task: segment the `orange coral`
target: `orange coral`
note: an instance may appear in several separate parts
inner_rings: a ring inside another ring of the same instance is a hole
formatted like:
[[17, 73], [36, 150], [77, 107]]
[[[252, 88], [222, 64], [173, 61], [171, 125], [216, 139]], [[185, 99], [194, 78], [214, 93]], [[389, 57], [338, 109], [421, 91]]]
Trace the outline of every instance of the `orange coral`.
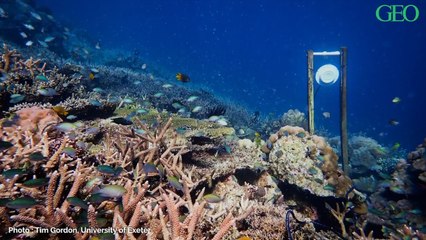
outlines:
[[[15, 123], [16, 125], [21, 127], [22, 130], [27, 131], [27, 130], [36, 133], [43, 130], [49, 125], [58, 123], [62, 121], [55, 111], [51, 109], [44, 109], [37, 107], [32, 107], [28, 108], [25, 108], [15, 112], [18, 117]], [[7, 127], [6, 130], [13, 127]], [[14, 129], [9, 129], [12, 130]]]

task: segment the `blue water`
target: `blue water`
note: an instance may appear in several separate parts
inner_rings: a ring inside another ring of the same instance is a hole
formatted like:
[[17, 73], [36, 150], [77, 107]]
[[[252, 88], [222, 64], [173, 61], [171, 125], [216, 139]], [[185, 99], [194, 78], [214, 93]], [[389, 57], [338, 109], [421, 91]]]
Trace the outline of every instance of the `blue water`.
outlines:
[[[348, 101], [349, 132], [363, 132], [384, 144], [391, 145], [395, 142], [400, 142], [404, 148], [412, 149], [426, 137], [426, 70], [424, 56], [426, 52], [426, 3], [422, 1], [270, 1], [232, 1], [228, 0], [212, 1], [152, 1], [130, 0], [123, 1], [101, 0], [84, 1], [80, 0], [38, 0], [37, 4], [50, 8], [55, 18], [76, 28], [84, 29], [89, 37], [100, 42], [103, 49], [114, 48], [139, 51], [147, 61], [167, 70], [166, 75], [172, 81], [176, 72], [185, 72], [191, 76], [191, 85], [210, 89], [218, 95], [249, 107], [253, 111], [258, 110], [264, 114], [273, 113], [279, 115], [291, 108], [296, 108], [306, 112], [306, 49], [336, 51], [342, 46], [348, 47]], [[327, 128], [336, 135], [339, 128], [338, 88], [337, 84], [330, 87], [321, 87], [316, 98], [317, 120], [316, 124]], [[375, 17], [375, 10], [382, 4], [413, 4], [420, 9], [420, 17], [416, 22], [382, 23]], [[339, 62], [334, 58], [315, 59], [316, 67], [329, 61]], [[392, 126], [387, 123], [391, 118], [400, 121], [399, 126]], [[331, 119], [323, 119], [322, 114], [323, 110], [331, 113]], [[393, 97], [399, 97], [403, 100], [398, 104], [392, 104]]]

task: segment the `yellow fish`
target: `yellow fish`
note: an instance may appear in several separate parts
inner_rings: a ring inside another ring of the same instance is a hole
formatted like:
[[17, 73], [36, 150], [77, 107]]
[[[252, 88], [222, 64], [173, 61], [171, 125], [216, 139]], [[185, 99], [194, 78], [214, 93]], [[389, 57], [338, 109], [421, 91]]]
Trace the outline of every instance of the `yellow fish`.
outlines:
[[392, 102], [396, 104], [401, 102], [401, 99], [398, 97], [394, 97], [396, 98], [393, 98]]
[[188, 82], [190, 81], [190, 77], [188, 75], [181, 73], [177, 73], [176, 75], [176, 79], [179, 81], [184, 82]]
[[395, 151], [399, 149], [400, 145], [400, 144], [401, 143], [397, 142], [392, 146], [391, 150], [392, 148], [392, 151]]
[[95, 76], [92, 72], [89, 74], [89, 79], [92, 80], [96, 77]]
[[68, 113], [64, 107], [60, 106], [53, 106], [52, 108], [58, 115], [63, 116], [67, 116], [68, 114]]
[[236, 240], [251, 240], [253, 239], [247, 236], [243, 236], [241, 237], [240, 237]]

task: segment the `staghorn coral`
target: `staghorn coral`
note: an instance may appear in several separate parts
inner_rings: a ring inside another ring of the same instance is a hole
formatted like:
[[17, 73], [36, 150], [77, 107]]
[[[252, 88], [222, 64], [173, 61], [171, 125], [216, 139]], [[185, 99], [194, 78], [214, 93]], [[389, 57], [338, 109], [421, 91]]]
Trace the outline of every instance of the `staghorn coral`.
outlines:
[[[19, 55], [16, 50], [10, 50], [4, 44], [4, 51], [1, 63], [4, 67], [3, 71], [7, 71], [6, 79], [0, 83], [0, 99], [2, 99], [1, 110], [6, 111], [17, 102], [23, 101], [27, 103], [50, 103], [55, 104], [72, 96], [81, 97], [85, 91], [84, 87], [80, 84], [82, 78], [74, 75], [66, 75], [61, 73], [59, 68], [55, 67], [50, 67], [39, 59], [30, 58], [26, 59]], [[11, 99], [12, 93], [23, 98], [16, 101]], [[48, 93], [46, 89], [50, 89]]]

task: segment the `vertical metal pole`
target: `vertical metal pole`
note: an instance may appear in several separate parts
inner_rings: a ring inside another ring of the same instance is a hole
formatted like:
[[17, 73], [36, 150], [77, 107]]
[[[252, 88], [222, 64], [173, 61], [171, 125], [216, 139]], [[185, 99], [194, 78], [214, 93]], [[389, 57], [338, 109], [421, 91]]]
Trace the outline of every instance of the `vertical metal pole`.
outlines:
[[313, 69], [313, 50], [309, 50], [307, 51], [307, 55], [308, 85], [308, 129], [310, 134], [314, 134], [314, 87], [313, 80], [314, 82]]
[[341, 72], [342, 78], [341, 76], [340, 95], [340, 116], [341, 120], [340, 124], [341, 136], [341, 150], [343, 161], [343, 169], [346, 175], [350, 174], [349, 173], [349, 168], [348, 145], [347, 122], [347, 90], [346, 92], [347, 86], [347, 47], [342, 47], [340, 56], [341, 64], [340, 62], [341, 68]]

